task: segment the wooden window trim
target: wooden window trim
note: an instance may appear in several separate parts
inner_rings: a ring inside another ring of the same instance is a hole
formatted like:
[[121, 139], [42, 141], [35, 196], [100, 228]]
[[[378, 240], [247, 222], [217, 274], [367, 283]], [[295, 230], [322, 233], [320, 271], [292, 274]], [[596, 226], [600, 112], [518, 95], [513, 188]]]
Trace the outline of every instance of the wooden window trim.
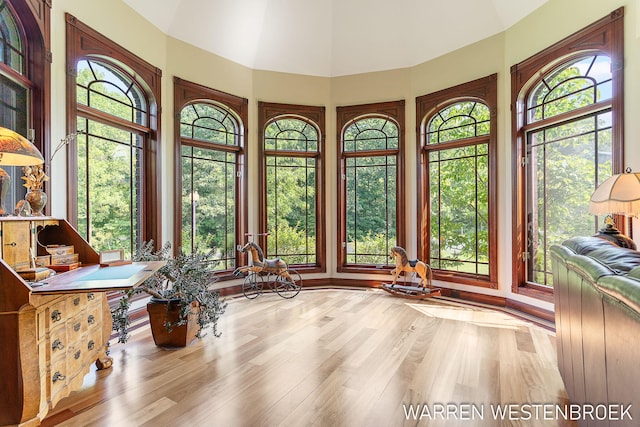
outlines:
[[[162, 235], [161, 224], [162, 201], [161, 188], [161, 158], [160, 141], [161, 83], [162, 71], [127, 50], [86, 25], [70, 14], [65, 13], [67, 49], [66, 58], [67, 80], [67, 134], [75, 133], [77, 126], [76, 122], [78, 109], [76, 85], [76, 69], [79, 59], [105, 56], [130, 68], [139, 82], [147, 86], [144, 89], [149, 100], [149, 139], [145, 141], [143, 166], [144, 182], [143, 186], [144, 202], [141, 228], [143, 241], [153, 240], [157, 246], [161, 244]], [[69, 192], [67, 203], [68, 217], [73, 226], [77, 226], [77, 178], [77, 145], [73, 142], [67, 146], [67, 184]]]
[[[429, 259], [429, 225], [430, 221], [428, 203], [429, 190], [426, 160], [424, 149], [426, 142], [426, 126], [432, 114], [447, 106], [465, 99], [479, 101], [487, 105], [490, 111], [490, 132], [488, 136], [482, 136], [484, 140], [488, 139], [489, 185], [488, 203], [489, 215], [489, 273], [488, 278], [478, 277], [473, 274], [461, 273], [445, 270], [434, 270], [433, 275], [434, 279], [482, 287], [498, 288], [498, 252], [497, 236], [498, 232], [497, 191], [498, 182], [497, 175], [497, 73], [492, 75], [422, 96], [416, 97], [416, 122], [418, 129], [417, 154], [418, 212], [418, 229], [420, 233], [418, 240], [418, 253], [422, 259]], [[447, 148], [470, 144], [475, 138], [443, 143], [442, 148]]]
[[[395, 122], [398, 127], [398, 149], [392, 151], [396, 158], [396, 184], [397, 188], [396, 201], [396, 233], [397, 245], [406, 247], [405, 171], [404, 163], [405, 159], [405, 100], [376, 103], [336, 107], [337, 124], [336, 129], [336, 136], [339, 166], [337, 170], [338, 195], [337, 206], [337, 245], [336, 249], [337, 259], [337, 272], [346, 273], [389, 274], [393, 266], [360, 265], [346, 264], [347, 254], [346, 247], [341, 243], [346, 241], [346, 185], [341, 177], [346, 173], [345, 160], [349, 157], [356, 157], [366, 156], [368, 152], [344, 152], [343, 132], [353, 119], [370, 116], [385, 117]], [[388, 155], [387, 149], [374, 152], [378, 155]]]
[[[316, 232], [316, 265], [296, 265], [295, 269], [302, 273], [321, 273], [326, 272], [326, 202], [325, 195], [326, 191], [325, 168], [325, 139], [326, 131], [325, 106], [311, 106], [268, 102], [258, 101], [258, 125], [259, 131], [258, 156], [259, 160], [258, 165], [259, 194], [258, 207], [258, 225], [260, 232], [266, 231], [267, 224], [266, 191], [266, 154], [273, 151], [264, 149], [264, 131], [267, 125], [274, 119], [280, 117], [285, 118], [299, 116], [314, 123], [319, 130], [318, 153], [314, 156], [317, 160], [317, 171]], [[274, 151], [274, 153], [283, 154], [294, 157], [307, 157], [306, 153], [285, 151]], [[266, 248], [266, 239], [260, 235], [258, 241], [262, 248]]]
[[[612, 89], [613, 97], [611, 103], [613, 119], [612, 139], [613, 151], [613, 173], [622, 173], [624, 166], [624, 70], [623, 64], [624, 52], [624, 7], [620, 7], [606, 16], [527, 59], [511, 67], [511, 92], [512, 166], [513, 181], [512, 192], [512, 243], [512, 292], [538, 297], [541, 293], [553, 294], [553, 288], [542, 288], [526, 282], [526, 274], [521, 254], [526, 251], [526, 211], [524, 203], [525, 199], [525, 171], [519, 165], [526, 149], [525, 133], [526, 129], [525, 112], [525, 102], [530, 91], [548, 71], [571, 58], [600, 52], [610, 56], [612, 67]], [[626, 221], [617, 221], [621, 226], [621, 231], [626, 232]]]
[[[174, 234], [175, 248], [180, 247], [182, 240], [182, 217], [181, 200], [182, 178], [181, 146], [180, 121], [182, 109], [187, 105], [199, 101], [204, 102], [213, 101], [223, 105], [233, 111], [239, 119], [241, 127], [239, 145], [235, 146], [216, 145], [215, 149], [237, 153], [237, 164], [242, 176], [236, 178], [236, 219], [235, 238], [238, 245], [244, 242], [248, 227], [247, 208], [248, 204], [247, 187], [247, 169], [246, 165], [248, 129], [248, 99], [233, 95], [176, 77], [174, 77], [174, 116], [175, 120], [174, 129]], [[236, 266], [246, 265], [246, 255], [238, 250], [236, 258]], [[211, 143], [193, 140], [192, 146], [198, 146], [204, 148], [211, 148]], [[235, 278], [230, 271], [225, 270], [220, 275], [222, 280]]]

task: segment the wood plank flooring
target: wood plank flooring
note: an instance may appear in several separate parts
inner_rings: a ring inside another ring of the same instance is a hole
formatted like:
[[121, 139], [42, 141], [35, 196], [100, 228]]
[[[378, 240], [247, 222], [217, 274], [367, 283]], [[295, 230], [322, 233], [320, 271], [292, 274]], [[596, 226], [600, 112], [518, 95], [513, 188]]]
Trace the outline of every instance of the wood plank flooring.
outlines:
[[[396, 298], [380, 290], [304, 290], [291, 301], [269, 293], [251, 301], [244, 298], [231, 299], [219, 326], [223, 336], [217, 339], [210, 334], [185, 349], [166, 350], [155, 347], [148, 326], [137, 329], [127, 344], [112, 343], [113, 369], [88, 373], [82, 389], [60, 402], [43, 424], [49, 426], [448, 426], [577, 426], [573, 421], [545, 420], [542, 414], [525, 421], [526, 413], [512, 413], [511, 420], [492, 415], [499, 404], [512, 404], [519, 411], [523, 404], [567, 404], [565, 391], [556, 366], [555, 336], [552, 332], [499, 311], [465, 305], [441, 299], [418, 301]], [[405, 416], [410, 404], [418, 416]]]

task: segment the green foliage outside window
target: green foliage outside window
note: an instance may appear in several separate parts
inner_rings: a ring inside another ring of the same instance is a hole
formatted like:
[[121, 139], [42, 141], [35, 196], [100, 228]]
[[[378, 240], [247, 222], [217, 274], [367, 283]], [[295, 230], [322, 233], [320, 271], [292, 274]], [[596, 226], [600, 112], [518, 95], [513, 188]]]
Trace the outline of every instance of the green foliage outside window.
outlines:
[[[79, 112], [77, 125], [78, 197], [77, 201], [78, 221], [78, 230], [96, 250], [123, 249], [129, 257], [140, 242], [140, 233], [142, 198], [142, 182], [141, 169], [143, 145], [143, 135], [84, 117]], [[143, 125], [147, 122], [145, 97], [130, 78], [110, 67], [95, 61], [83, 60], [77, 65], [77, 101], [110, 116]]]
[[[389, 256], [390, 249], [397, 244], [396, 196], [397, 192], [397, 166], [396, 151], [399, 146], [398, 126], [394, 122], [381, 117], [369, 117], [355, 121], [344, 130], [343, 137], [344, 152], [348, 155], [345, 166], [346, 194], [346, 251], [348, 264], [365, 264], [386, 265], [394, 262]], [[359, 151], [367, 154], [359, 155]]]
[[[543, 128], [530, 131], [527, 135], [527, 244], [529, 253], [527, 275], [528, 281], [552, 287], [551, 261], [548, 248], [553, 244], [560, 243], [572, 236], [593, 234], [598, 227], [597, 220], [587, 209], [591, 194], [597, 186], [612, 174], [612, 112], [606, 102], [611, 100], [611, 65], [609, 57], [596, 55], [577, 59], [548, 74], [532, 91], [527, 104], [529, 121], [533, 123], [568, 113], [574, 113], [572, 119], [559, 123], [553, 123]], [[581, 113], [581, 109], [597, 102], [604, 103], [603, 108], [597, 112]]]
[[271, 257], [277, 256], [282, 258], [289, 264], [317, 264], [317, 248], [316, 244], [317, 230], [316, 226], [317, 210], [317, 173], [319, 150], [319, 132], [313, 124], [299, 118], [283, 117], [269, 123], [265, 128], [264, 140], [266, 183], [266, 217], [268, 237], [267, 242], [267, 254]]
[[182, 141], [181, 155], [182, 167], [182, 192], [181, 196], [182, 222], [182, 248], [188, 251], [201, 250], [214, 250], [215, 270], [227, 270], [236, 268], [236, 223], [237, 148], [239, 143], [240, 127], [238, 119], [222, 106], [201, 102], [186, 106], [182, 109], [180, 125]]
[[482, 103], [474, 101], [464, 101], [452, 104], [435, 113], [428, 122], [426, 136], [428, 159], [429, 185], [430, 233], [430, 263], [433, 268], [489, 276], [489, 190], [488, 137], [490, 130], [490, 116], [488, 107]]

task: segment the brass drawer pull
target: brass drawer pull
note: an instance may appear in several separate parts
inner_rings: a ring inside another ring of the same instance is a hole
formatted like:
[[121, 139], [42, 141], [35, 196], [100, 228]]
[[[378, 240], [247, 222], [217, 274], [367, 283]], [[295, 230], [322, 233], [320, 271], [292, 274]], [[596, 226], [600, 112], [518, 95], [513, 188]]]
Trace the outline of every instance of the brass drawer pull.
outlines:
[[66, 377], [58, 371], [56, 372], [55, 372], [52, 378], [52, 382], [54, 383], [59, 380], [64, 380]]
[[88, 293], [87, 295], [87, 299], [90, 301], [95, 299], [95, 297], [94, 293]]
[[95, 342], [92, 340], [88, 342], [88, 346], [87, 346], [90, 351], [94, 349], [95, 347]]
[[61, 312], [58, 310], [54, 310], [52, 314], [51, 313], [51, 318], [53, 322], [56, 322], [61, 320], [62, 316]]
[[87, 320], [89, 324], [94, 324], [95, 322], [95, 316], [93, 315], [89, 315]]
[[81, 354], [81, 350], [78, 350], [74, 355], [74, 359], [77, 360], [80, 358]]
[[79, 331], [81, 327], [81, 323], [78, 323], [74, 325], [73, 328], [74, 331], [77, 332]]
[[80, 298], [78, 297], [74, 299], [73, 303], [76, 307], [77, 306], [80, 304]]
[[57, 350], [61, 350], [65, 347], [64, 346], [60, 340], [61, 339], [57, 339], [53, 342], [52, 346], [52, 350], [54, 351]]

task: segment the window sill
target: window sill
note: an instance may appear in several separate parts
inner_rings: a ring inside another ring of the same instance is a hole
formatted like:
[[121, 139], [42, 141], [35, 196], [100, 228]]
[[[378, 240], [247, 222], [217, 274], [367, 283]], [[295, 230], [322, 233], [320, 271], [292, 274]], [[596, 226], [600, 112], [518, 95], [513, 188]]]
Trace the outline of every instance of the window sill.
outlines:
[[516, 288], [516, 294], [522, 295], [534, 298], [547, 302], [554, 303], [554, 293], [552, 288], [545, 288], [538, 286], [527, 284]]

